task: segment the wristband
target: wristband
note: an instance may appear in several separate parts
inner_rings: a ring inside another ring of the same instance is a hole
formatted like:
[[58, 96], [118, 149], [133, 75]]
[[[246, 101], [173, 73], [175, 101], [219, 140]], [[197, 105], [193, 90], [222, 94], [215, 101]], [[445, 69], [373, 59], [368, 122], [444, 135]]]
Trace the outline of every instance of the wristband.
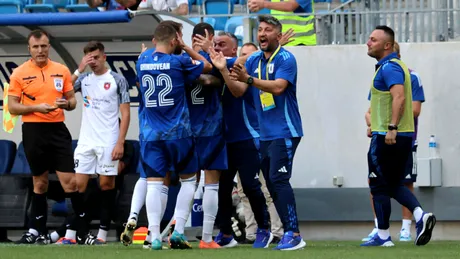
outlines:
[[80, 76], [80, 72], [77, 70], [79, 69], [75, 70], [74, 75], [78, 76], [76, 77]]

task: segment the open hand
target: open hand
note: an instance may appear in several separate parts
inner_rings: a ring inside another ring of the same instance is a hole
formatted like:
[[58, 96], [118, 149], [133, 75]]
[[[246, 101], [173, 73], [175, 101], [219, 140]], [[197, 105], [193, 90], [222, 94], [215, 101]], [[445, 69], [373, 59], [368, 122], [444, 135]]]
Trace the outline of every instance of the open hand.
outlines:
[[209, 51], [211, 60], [213, 64], [213, 66], [220, 70], [224, 69], [226, 67], [227, 63], [226, 59], [223, 54], [222, 52], [217, 53], [212, 47], [209, 47]]

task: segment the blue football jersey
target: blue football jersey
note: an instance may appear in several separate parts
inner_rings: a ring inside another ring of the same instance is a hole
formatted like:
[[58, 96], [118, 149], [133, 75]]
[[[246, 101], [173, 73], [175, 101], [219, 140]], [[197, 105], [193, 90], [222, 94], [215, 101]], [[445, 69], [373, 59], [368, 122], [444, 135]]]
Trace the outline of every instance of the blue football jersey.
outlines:
[[[187, 100], [190, 113], [190, 120], [194, 137], [202, 137], [215, 136], [223, 134], [223, 118], [222, 109], [220, 101], [220, 88], [216, 88], [212, 86], [203, 86], [197, 82], [192, 82], [190, 86], [187, 89]], [[207, 62], [213, 63], [207, 53], [203, 51], [198, 52], [209, 61]], [[186, 54], [182, 54], [186, 57], [190, 57]]]
[[[224, 88], [222, 94], [222, 99], [223, 113], [225, 128], [225, 138], [227, 143], [231, 143], [260, 137], [259, 132], [259, 125], [254, 104], [254, 99], [252, 91], [246, 91], [244, 95], [238, 98], [234, 97], [228, 88], [224, 84]], [[233, 67], [237, 57], [227, 59], [227, 68], [229, 69]]]
[[[293, 54], [281, 47], [279, 51], [269, 65], [262, 51], [253, 53], [248, 59], [245, 65], [249, 75], [264, 80], [270, 80], [283, 79], [288, 81], [288, 85], [284, 92], [278, 96], [273, 96], [275, 106], [267, 109], [263, 109], [260, 95], [262, 92], [254, 86], [247, 89], [252, 92], [260, 127], [260, 140], [272, 140], [282, 138], [302, 137], [303, 133], [301, 117], [299, 111], [296, 94], [297, 80], [297, 67], [296, 60]], [[260, 71], [259, 70], [259, 61], [260, 63]]]
[[204, 64], [186, 57], [155, 52], [150, 55], [138, 60], [139, 72], [138, 76], [140, 84], [141, 95], [144, 106], [140, 115], [142, 123], [140, 126], [140, 131], [144, 141], [173, 140], [189, 137], [192, 135], [185, 88], [187, 81], [192, 81], [198, 79], [203, 70]]

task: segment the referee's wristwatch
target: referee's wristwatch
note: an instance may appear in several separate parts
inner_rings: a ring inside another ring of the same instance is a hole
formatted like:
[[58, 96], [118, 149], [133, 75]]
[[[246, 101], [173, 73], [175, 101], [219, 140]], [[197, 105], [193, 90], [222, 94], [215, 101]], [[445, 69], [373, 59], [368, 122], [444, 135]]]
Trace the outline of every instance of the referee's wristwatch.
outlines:
[[392, 131], [393, 130], [398, 130], [398, 126], [394, 124], [389, 124], [388, 126], [388, 130]]
[[253, 77], [250, 76], [247, 80], [246, 82], [248, 85], [252, 85], [254, 81]]

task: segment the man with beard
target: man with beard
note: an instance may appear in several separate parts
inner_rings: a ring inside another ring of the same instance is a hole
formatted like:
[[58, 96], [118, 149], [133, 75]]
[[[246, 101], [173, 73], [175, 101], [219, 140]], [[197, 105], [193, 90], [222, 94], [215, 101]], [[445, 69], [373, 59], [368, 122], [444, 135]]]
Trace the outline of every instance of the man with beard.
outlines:
[[[134, 233], [137, 226], [138, 215], [145, 203], [147, 188], [147, 184], [145, 172], [140, 167], [140, 177], [134, 187], [131, 203], [130, 213], [124, 230], [120, 237], [121, 242], [126, 246], [131, 245]], [[140, 75], [140, 61], [147, 59], [155, 52], [155, 48], [147, 49], [142, 43], [142, 51], [136, 65], [136, 74]], [[182, 24], [172, 21], [163, 21], [158, 25], [168, 25], [173, 27], [178, 33], [180, 38], [182, 35]], [[162, 204], [166, 207], [169, 188], [167, 184], [164, 184], [162, 188], [161, 196], [160, 196]], [[142, 118], [143, 118], [142, 114], [144, 109], [144, 105], [141, 97], [138, 111], [139, 119], [139, 128], [141, 128], [143, 124]], [[146, 250], [151, 248], [150, 233], [149, 231], [143, 246]], [[174, 54], [181, 54], [183, 49], [177, 48], [174, 52]], [[141, 142], [143, 138], [141, 131], [139, 138]], [[137, 83], [139, 89], [139, 79], [137, 76]]]
[[262, 51], [252, 54], [247, 60], [245, 65], [236, 63], [233, 68], [233, 72], [229, 75], [225, 59], [222, 54], [213, 53], [211, 56], [214, 66], [220, 70], [224, 78], [229, 77], [236, 82], [227, 86], [234, 96], [241, 96], [247, 91], [253, 91], [254, 102], [260, 129], [260, 145], [262, 169], [270, 191], [283, 224], [285, 232], [282, 239], [274, 250], [296, 250], [307, 246], [300, 234], [298, 223], [294, 193], [289, 181], [291, 176], [294, 155], [303, 133], [296, 95], [297, 75], [297, 66], [295, 57], [288, 51], [281, 47], [280, 41], [282, 36], [282, 25], [276, 18], [267, 15], [259, 17], [258, 40]]
[[374, 208], [378, 223], [378, 233], [360, 246], [394, 246], [389, 231], [389, 223], [391, 212], [391, 202], [389, 198], [393, 198], [412, 212], [415, 218], [417, 232], [415, 244], [419, 246], [427, 244], [430, 240], [436, 221], [435, 215], [423, 211], [420, 204], [414, 194], [402, 183], [405, 176], [407, 161], [412, 149], [412, 137], [414, 133], [414, 121], [412, 105], [411, 77], [408, 69], [393, 50], [395, 42], [393, 30], [386, 26], [378, 26], [371, 34], [367, 43], [369, 56], [374, 58], [378, 61], [375, 74], [372, 80], [370, 106], [371, 111], [370, 122], [372, 136], [368, 155], [369, 177], [369, 185], [373, 200]]
[[[254, 248], [266, 248], [271, 243], [273, 236], [269, 230], [269, 217], [265, 198], [261, 189], [261, 184], [256, 177], [260, 171], [260, 156], [259, 152], [260, 144], [259, 126], [253, 98], [252, 91], [248, 91], [240, 98], [233, 96], [230, 85], [236, 83], [225, 76], [223, 78], [226, 84], [222, 92], [222, 97], [223, 115], [225, 123], [225, 138], [227, 142], [227, 148], [229, 164], [228, 169], [222, 174], [219, 186], [219, 205], [218, 216], [220, 220], [220, 233], [216, 236], [215, 240], [220, 246], [228, 248], [236, 246], [238, 244], [232, 235], [232, 199], [233, 181], [237, 171], [238, 171], [244, 191], [250, 202], [251, 206], [254, 212], [258, 228], [255, 241], [253, 245]], [[233, 66], [237, 59], [237, 40], [235, 36], [229, 33], [222, 32], [214, 38], [214, 50], [224, 55], [227, 59], [226, 61], [227, 71]], [[222, 77], [218, 71], [218, 76]]]
[[[147, 187], [146, 206], [153, 251], [162, 249], [160, 237], [160, 222], [165, 209], [161, 201], [161, 195], [164, 181], [173, 172], [177, 173], [181, 179], [188, 179], [193, 178], [198, 170], [198, 160], [194, 144], [191, 128], [185, 89], [187, 82], [197, 80], [201, 74], [211, 71], [212, 67], [207, 60], [185, 44], [174, 26], [161, 24], [156, 27], [153, 40], [156, 48], [152, 55], [147, 56], [139, 61], [140, 74], [138, 74], [142, 99], [144, 107], [140, 115], [142, 123], [140, 128], [141, 140], [141, 165], [147, 179]], [[179, 48], [185, 50], [191, 58], [172, 54]]]

